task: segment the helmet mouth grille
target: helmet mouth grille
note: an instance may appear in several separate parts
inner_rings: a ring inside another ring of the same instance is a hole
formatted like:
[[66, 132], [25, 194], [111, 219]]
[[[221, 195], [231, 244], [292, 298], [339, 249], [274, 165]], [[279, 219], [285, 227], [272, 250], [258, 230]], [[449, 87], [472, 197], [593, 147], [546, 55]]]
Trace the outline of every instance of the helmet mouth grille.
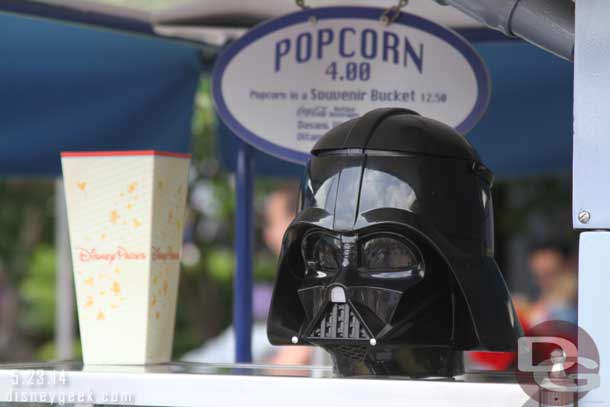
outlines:
[[371, 338], [365, 325], [350, 304], [346, 303], [337, 303], [329, 304], [313, 327], [307, 338], [313, 340], [327, 339], [330, 340], [368, 340]]

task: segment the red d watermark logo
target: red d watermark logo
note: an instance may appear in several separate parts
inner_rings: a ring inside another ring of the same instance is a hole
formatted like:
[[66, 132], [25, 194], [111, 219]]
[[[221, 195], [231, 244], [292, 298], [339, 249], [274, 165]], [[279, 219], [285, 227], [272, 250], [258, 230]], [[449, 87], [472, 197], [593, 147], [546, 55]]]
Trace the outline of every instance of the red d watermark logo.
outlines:
[[548, 321], [532, 327], [526, 335], [518, 340], [518, 347], [517, 380], [526, 393], [540, 404], [544, 406], [565, 406], [572, 405], [590, 391], [598, 387], [600, 383], [599, 374], [599, 355], [596, 345], [591, 337], [586, 331], [574, 324], [563, 321]]

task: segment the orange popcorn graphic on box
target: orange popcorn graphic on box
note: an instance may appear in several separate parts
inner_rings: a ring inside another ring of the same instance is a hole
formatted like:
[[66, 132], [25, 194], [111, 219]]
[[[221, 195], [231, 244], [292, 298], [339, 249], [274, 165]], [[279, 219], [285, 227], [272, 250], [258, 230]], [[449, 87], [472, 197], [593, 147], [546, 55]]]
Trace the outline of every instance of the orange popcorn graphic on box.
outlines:
[[131, 364], [164, 362], [169, 360], [173, 335], [182, 234], [189, 162], [188, 155], [150, 151], [126, 151], [128, 152], [62, 153], [62, 161], [79, 316], [84, 361], [90, 364]]

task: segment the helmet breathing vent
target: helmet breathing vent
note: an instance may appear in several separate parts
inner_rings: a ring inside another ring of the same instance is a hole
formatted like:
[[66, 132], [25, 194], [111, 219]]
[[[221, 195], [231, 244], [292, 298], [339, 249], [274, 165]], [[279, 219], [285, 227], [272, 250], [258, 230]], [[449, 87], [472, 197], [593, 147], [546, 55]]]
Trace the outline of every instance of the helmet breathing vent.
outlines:
[[340, 339], [363, 340], [369, 340], [370, 336], [360, 319], [351, 306], [347, 303], [336, 303], [330, 304], [327, 309], [313, 329], [309, 336], [310, 339]]

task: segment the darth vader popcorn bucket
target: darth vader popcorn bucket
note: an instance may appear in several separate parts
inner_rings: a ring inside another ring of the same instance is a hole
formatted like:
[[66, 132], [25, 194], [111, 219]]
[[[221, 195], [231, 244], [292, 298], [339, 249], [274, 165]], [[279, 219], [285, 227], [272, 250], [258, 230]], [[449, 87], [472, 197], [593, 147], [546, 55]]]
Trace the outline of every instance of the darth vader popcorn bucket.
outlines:
[[412, 377], [450, 377], [463, 372], [463, 350], [514, 351], [521, 329], [507, 288], [493, 256], [493, 211], [490, 191], [494, 175], [482, 163], [477, 153], [464, 137], [450, 127], [406, 109], [387, 108], [375, 110], [336, 127], [320, 139], [314, 147], [302, 182], [297, 215], [284, 235], [277, 279], [268, 320], [268, 335], [271, 343], [278, 345], [319, 345], [331, 354], [336, 371], [343, 376], [396, 375]]

